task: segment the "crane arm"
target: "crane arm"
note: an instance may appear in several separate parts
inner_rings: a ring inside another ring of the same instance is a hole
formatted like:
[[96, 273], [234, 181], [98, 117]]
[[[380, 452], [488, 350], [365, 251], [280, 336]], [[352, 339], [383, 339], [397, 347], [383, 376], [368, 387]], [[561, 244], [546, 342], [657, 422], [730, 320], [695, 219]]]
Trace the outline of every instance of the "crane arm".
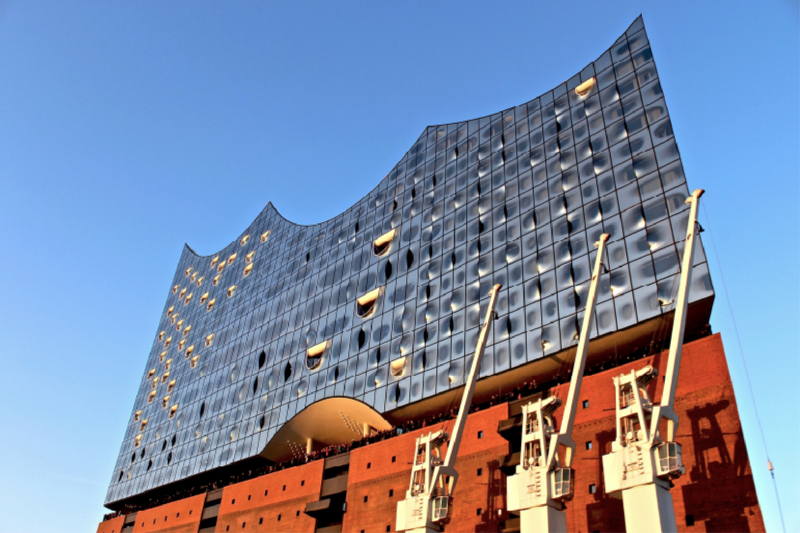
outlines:
[[680, 365], [688, 304], [688, 296], [692, 278], [695, 238], [698, 234], [697, 215], [699, 199], [705, 191], [701, 189], [696, 189], [685, 202], [691, 206], [687, 227], [683, 258], [681, 268], [679, 288], [676, 304], [667, 365], [664, 388], [660, 404], [654, 408], [650, 427], [649, 440], [652, 445], [659, 436], [658, 431], [661, 418], [667, 418], [667, 442], [674, 442], [677, 431], [678, 417], [674, 410], [674, 403]]
[[452, 430], [452, 436], [450, 440], [444, 462], [435, 468], [432, 478], [431, 486], [436, 486], [441, 475], [450, 475], [453, 480], [450, 486], [450, 495], [454, 490], [457, 477], [454, 466], [467, 417], [468, 412], [471, 405], [475, 387], [480, 368], [480, 362], [482, 358], [493, 318], [496, 301], [501, 285], [496, 283], [490, 291], [490, 298], [484, 321], [484, 324], [479, 335], [474, 356], [471, 367], [465, 386], [456, 420]]
[[559, 444], [564, 445], [567, 450], [562, 467], [570, 468], [575, 448], [575, 443], [571, 436], [584, 372], [591, 328], [593, 321], [596, 302], [597, 288], [601, 274], [605, 244], [610, 235], [603, 233], [595, 245], [598, 250], [593, 270], [577, 349], [562, 421], [559, 433], [551, 436], [547, 460], [548, 469], [553, 467]]

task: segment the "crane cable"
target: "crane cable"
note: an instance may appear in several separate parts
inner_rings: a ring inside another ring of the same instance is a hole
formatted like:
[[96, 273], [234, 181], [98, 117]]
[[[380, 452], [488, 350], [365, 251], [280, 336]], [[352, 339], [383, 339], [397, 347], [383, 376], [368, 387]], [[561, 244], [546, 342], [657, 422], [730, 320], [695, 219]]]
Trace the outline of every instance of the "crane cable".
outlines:
[[752, 384], [746, 362], [744, 357], [744, 353], [729, 294], [725, 280], [720, 259], [718, 254], [713, 235], [710, 218], [704, 204], [703, 203], [702, 208], [708, 224], [709, 233], [717, 265], [725, 294], [726, 300], [733, 326], [748, 387], [765, 454], [767, 459], [767, 466], [771, 476], [783, 532], [786, 532], [785, 524], [781, 506], [777, 484], [775, 478], [773, 466], [770, 459], [766, 441], [755, 398]]

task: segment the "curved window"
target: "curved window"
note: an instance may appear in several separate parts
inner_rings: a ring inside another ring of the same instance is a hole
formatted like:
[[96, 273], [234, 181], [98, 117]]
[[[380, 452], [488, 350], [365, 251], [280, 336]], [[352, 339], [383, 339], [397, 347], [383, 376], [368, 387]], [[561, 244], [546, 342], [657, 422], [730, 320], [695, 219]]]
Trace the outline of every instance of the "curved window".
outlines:
[[187, 358], [191, 356], [194, 350], [194, 345], [193, 345], [189, 347], [188, 347], [186, 351], [185, 357], [187, 357]]
[[204, 304], [208, 298], [209, 296], [209, 292], [207, 292], [203, 294], [200, 299], [200, 304]]
[[390, 367], [391, 374], [396, 377], [402, 376], [404, 371], [405, 361], [405, 357], [401, 357], [391, 362]]
[[214, 305], [216, 300], [215, 299], [211, 299], [213, 300], [210, 300], [207, 306], [207, 310], [210, 311], [213, 309]]
[[235, 292], [236, 288], [235, 284], [234, 286], [229, 287], [227, 291], [227, 294], [229, 298], [232, 297]]
[[252, 261], [255, 254], [255, 250], [253, 250], [245, 256], [245, 259], [248, 263]]
[[213, 340], [215, 335], [214, 333], [213, 333], [206, 336], [205, 341], [206, 347], [211, 346]]
[[356, 306], [356, 313], [361, 318], [365, 318], [372, 315], [377, 307], [378, 301], [382, 291], [382, 287], [369, 292], [357, 299]]
[[228, 265], [232, 264], [235, 260], [237, 256], [237, 253], [234, 253], [228, 258], [227, 263]]
[[189, 267], [185, 272], [185, 276], [188, 277], [192, 271], [193, 269], [193, 267]]
[[585, 81], [579, 85], [575, 89], [575, 93], [582, 98], [585, 98], [591, 91], [595, 84], [595, 78], [593, 77]]
[[392, 242], [397, 232], [396, 228], [388, 232], [375, 239], [373, 243], [373, 254], [377, 256], [381, 256], [387, 253], [391, 247]]
[[328, 340], [311, 347], [307, 350], [306, 363], [307, 369], [312, 370], [318, 368], [321, 364], [328, 342]]
[[264, 243], [267, 241], [270, 235], [271, 231], [269, 230], [268, 230], [262, 234], [260, 238], [261, 242]]
[[173, 418], [176, 413], [178, 409], [178, 405], [176, 404], [170, 408], [169, 414], [169, 418]]
[[240, 240], [240, 245], [244, 246], [249, 240], [250, 238], [250, 234], [246, 235]]
[[219, 256], [215, 256], [217, 257], [213, 258], [210, 264], [210, 267], [213, 268], [215, 267], [219, 259]]
[[212, 285], [216, 286], [218, 283], [221, 277], [221, 275], [218, 275], [214, 277], [212, 281]]
[[197, 364], [198, 360], [200, 356], [198, 355], [193, 357], [192, 357], [190, 361], [190, 368], [195, 368]]
[[245, 268], [243, 272], [243, 274], [245, 277], [249, 275], [253, 268], [253, 263], [249, 263]]

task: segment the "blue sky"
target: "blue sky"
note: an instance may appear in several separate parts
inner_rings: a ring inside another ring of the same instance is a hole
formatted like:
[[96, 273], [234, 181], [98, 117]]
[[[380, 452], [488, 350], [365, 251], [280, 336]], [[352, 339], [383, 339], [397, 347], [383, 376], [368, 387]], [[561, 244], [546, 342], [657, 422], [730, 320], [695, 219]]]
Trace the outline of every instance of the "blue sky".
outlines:
[[237, 237], [269, 200], [291, 221], [314, 224], [338, 214], [374, 187], [418, 137], [425, 126], [473, 118], [526, 102], [569, 78], [609, 47], [639, 13], [643, 14], [691, 188], [705, 187], [703, 225], [714, 233], [719, 261], [708, 237], [705, 241], [717, 293], [711, 327], [722, 333], [761, 505], [770, 531], [781, 531], [774, 494], [720, 273], [724, 275], [781, 495], [788, 532], [800, 530], [800, 512], [794, 503], [800, 474], [798, 406], [799, 198], [798, 3], [785, 1], [564, 3], [442, 2], [364, 3], [292, 2], [0, 2], [0, 208], [0, 339], [4, 385], [0, 400], [0, 532], [94, 531], [158, 318], [184, 242], [202, 254], [213, 253]]

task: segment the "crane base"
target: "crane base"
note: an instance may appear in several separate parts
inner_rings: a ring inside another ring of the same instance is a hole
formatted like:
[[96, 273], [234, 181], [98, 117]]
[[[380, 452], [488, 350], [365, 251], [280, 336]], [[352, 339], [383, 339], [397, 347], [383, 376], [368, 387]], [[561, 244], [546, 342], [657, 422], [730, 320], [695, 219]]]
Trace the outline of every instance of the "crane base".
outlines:
[[677, 533], [677, 527], [674, 510], [672, 496], [669, 490], [654, 483], [651, 483], [623, 490], [622, 495], [626, 528], [627, 532]]
[[[558, 510], [549, 506], [541, 506], [532, 508], [526, 509], [520, 511], [520, 533], [541, 533], [545, 532], [554, 533], [567, 533], [567, 527], [566, 516], [563, 510]], [[634, 531], [629, 529], [628, 531]]]

